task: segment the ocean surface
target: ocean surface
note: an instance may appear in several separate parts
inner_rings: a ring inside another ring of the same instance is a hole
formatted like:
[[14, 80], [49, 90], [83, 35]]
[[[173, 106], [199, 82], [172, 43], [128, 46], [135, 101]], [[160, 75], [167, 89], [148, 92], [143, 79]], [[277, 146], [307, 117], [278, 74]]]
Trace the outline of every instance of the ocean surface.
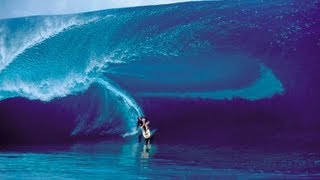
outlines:
[[[245, 179], [250, 178], [279, 178], [286, 179], [315, 178], [319, 176], [320, 124], [319, 98], [320, 86], [319, 64], [320, 52], [320, 0], [314, 0], [232, 1], [208, 1], [179, 3], [175, 4], [106, 10], [79, 14], [25, 17], [0, 20], [0, 179], [43, 178], [97, 179], [115, 177], [130, 179], [197, 178]], [[136, 120], [140, 116], [146, 116], [150, 121], [150, 129], [157, 129], [150, 151], [146, 152], [141, 144], [137, 144]]]
[[159, 144], [155, 144], [151, 146], [150, 150], [145, 150], [142, 145], [135, 143], [121, 143], [118, 141], [103, 141], [92, 143], [79, 143], [71, 145], [23, 146], [17, 146], [8, 148], [0, 152], [0, 164], [1, 179], [98, 179], [108, 179], [112, 178], [129, 179], [306, 179], [319, 178], [320, 162], [320, 153], [312, 153], [289, 151], [280, 151], [276, 152], [253, 148], [227, 147], [213, 147]]

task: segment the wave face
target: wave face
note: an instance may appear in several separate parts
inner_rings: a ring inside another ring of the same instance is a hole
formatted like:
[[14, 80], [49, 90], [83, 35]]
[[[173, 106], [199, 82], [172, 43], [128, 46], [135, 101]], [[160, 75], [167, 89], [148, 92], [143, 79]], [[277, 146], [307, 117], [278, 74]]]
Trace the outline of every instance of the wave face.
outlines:
[[[242, 99], [252, 101], [272, 98], [276, 95], [304, 95], [307, 91], [300, 87], [312, 87], [315, 72], [312, 58], [301, 62], [302, 57], [311, 57], [312, 52], [319, 55], [320, 40], [315, 38], [319, 34], [318, 1], [308, 2], [291, 1], [255, 2], [226, 2], [197, 2], [148, 7], [109, 10], [72, 15], [56, 16], [42, 16], [0, 20], [0, 97], [2, 101], [12, 98], [22, 97], [34, 101], [43, 101], [44, 105], [56, 102], [74, 113], [72, 127], [68, 135], [73, 136], [88, 134], [116, 134], [133, 131], [136, 117], [144, 114], [136, 100], [155, 97], [224, 100]], [[97, 89], [94, 93], [88, 93], [93, 86]], [[310, 49], [303, 48], [306, 43]], [[90, 98], [90, 102], [83, 100]], [[83, 109], [80, 104], [85, 104]]]

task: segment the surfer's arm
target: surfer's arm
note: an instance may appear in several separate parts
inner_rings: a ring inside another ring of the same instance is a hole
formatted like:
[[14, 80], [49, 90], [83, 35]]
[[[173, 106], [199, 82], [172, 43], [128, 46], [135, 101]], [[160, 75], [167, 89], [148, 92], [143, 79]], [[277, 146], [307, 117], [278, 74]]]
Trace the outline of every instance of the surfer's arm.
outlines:
[[145, 122], [141, 127], [146, 127], [144, 128], [149, 129], [149, 121]]

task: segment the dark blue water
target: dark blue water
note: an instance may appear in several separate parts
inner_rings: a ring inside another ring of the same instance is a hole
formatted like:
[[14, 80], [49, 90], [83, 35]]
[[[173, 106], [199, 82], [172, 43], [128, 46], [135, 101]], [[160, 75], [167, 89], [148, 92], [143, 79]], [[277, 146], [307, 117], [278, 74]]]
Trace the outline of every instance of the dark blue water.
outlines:
[[[0, 20], [0, 142], [1, 152], [0, 177], [9, 178], [45, 177], [60, 178], [102, 178], [106, 177], [135, 178], [179, 178], [188, 177], [211, 178], [215, 177], [234, 178], [287, 178], [316, 177], [319, 173], [319, 145], [320, 138], [319, 87], [320, 28], [319, 1], [278, 0], [274, 1], [216, 1], [183, 3], [157, 6], [117, 9], [71, 15], [30, 17]], [[137, 145], [136, 118], [143, 115], [149, 118], [151, 129], [157, 129], [150, 152], [144, 152], [142, 145]]]

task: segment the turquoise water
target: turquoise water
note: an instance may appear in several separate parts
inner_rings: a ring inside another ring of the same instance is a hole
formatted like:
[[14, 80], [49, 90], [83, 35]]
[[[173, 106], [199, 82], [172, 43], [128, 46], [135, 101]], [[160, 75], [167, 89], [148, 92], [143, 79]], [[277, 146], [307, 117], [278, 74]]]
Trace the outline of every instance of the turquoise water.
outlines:
[[178, 145], [154, 144], [149, 151], [144, 150], [143, 146], [136, 143], [122, 143], [111, 141], [89, 143], [81, 143], [72, 145], [42, 146], [28, 146], [13, 147], [14, 151], [10, 148], [0, 151], [0, 175], [1, 179], [41, 179], [45, 178], [54, 179], [103, 179], [110, 178], [133, 179], [166, 179], [179, 178], [177, 179], [192, 178], [200, 179], [207, 178], [239, 179], [258, 178], [285, 178], [294, 179], [310, 177], [319, 178], [320, 174], [315, 172], [320, 168], [320, 153], [284, 152], [267, 152], [263, 150], [248, 148], [214, 147], [209, 148], [203, 146], [197, 147]]

